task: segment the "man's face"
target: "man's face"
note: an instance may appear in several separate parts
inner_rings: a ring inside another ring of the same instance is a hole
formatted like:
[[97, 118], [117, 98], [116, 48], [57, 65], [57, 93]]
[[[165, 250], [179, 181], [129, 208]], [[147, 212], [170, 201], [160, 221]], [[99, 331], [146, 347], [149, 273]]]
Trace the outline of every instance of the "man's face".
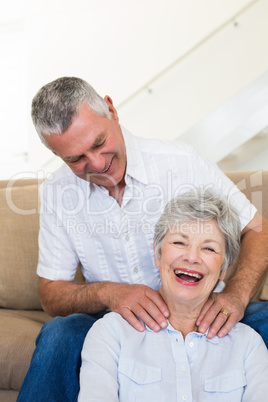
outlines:
[[108, 190], [114, 191], [116, 187], [123, 188], [125, 184], [124, 178], [126, 167], [126, 154], [125, 145], [118, 118], [117, 113], [110, 98], [104, 97], [109, 107], [111, 119], [98, 115], [85, 103], [82, 104], [79, 114], [73, 120], [70, 126], [62, 135], [54, 134], [46, 136], [46, 140], [52, 151], [60, 157], [71, 169], [78, 177], [104, 187]]

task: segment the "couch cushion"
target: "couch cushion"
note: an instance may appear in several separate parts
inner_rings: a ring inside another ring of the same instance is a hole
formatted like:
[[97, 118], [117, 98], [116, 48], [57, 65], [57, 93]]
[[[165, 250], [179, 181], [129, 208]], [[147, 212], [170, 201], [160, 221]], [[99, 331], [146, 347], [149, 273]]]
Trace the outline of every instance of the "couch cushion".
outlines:
[[0, 322], [1, 320], [0, 333], [1, 356], [0, 363], [0, 389], [11, 390], [9, 389], [19, 390], [21, 386], [30, 365], [30, 361], [35, 347], [35, 340], [44, 322], [45, 322], [51, 319], [44, 311], [26, 311], [16, 310], [0, 309]]
[[268, 301], [268, 273], [266, 276], [266, 279], [260, 293], [260, 300], [264, 300]]
[[19, 391], [9, 390], [1, 390], [0, 388], [0, 401], [9, 402], [16, 402], [18, 397]]
[[38, 232], [39, 228], [38, 207], [38, 188], [37, 183], [26, 186], [18, 186], [15, 184], [7, 188], [0, 188], [0, 219], [1, 223], [0, 242], [1, 246], [0, 251], [0, 307], [19, 309], [41, 309], [41, 306], [38, 295], [38, 278], [36, 274], [36, 270], [38, 258]]

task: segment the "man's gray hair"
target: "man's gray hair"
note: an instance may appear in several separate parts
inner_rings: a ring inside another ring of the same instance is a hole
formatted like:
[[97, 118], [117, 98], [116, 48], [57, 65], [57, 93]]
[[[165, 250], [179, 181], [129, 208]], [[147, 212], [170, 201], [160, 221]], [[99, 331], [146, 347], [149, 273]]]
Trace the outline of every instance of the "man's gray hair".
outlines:
[[110, 119], [110, 115], [108, 106], [105, 100], [85, 81], [76, 77], [61, 77], [49, 83], [41, 88], [34, 97], [32, 103], [32, 119], [37, 132], [42, 142], [47, 146], [45, 136], [52, 133], [61, 134], [67, 130], [75, 117], [79, 114], [80, 108], [82, 103], [86, 102], [91, 109], [97, 114], [101, 116], [104, 116]]
[[232, 206], [223, 198], [218, 196], [209, 190], [196, 190], [178, 196], [170, 201], [166, 206], [162, 214], [155, 227], [154, 241], [155, 245], [155, 256], [159, 259], [161, 255], [161, 248], [163, 240], [168, 231], [173, 228], [186, 222], [193, 221], [203, 221], [214, 220], [225, 237], [225, 252], [224, 261], [221, 270], [221, 274], [233, 263], [239, 252], [240, 246], [241, 226], [238, 214]]

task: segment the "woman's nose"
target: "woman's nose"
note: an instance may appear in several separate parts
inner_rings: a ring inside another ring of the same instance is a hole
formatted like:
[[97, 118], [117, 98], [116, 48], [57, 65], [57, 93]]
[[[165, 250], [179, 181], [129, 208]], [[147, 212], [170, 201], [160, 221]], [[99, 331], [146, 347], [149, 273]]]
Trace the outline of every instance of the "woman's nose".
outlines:
[[200, 250], [196, 247], [192, 246], [190, 246], [185, 250], [184, 259], [185, 260], [191, 264], [197, 264], [201, 262]]

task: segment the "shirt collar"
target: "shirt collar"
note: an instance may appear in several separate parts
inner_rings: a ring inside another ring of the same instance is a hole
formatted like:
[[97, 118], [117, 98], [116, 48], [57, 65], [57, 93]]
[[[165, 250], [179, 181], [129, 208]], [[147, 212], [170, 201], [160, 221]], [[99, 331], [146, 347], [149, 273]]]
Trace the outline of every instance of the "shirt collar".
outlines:
[[[209, 330], [207, 330], [204, 334], [202, 333], [196, 332], [192, 332], [193, 335], [198, 338], [206, 337], [206, 341], [211, 343], [213, 344], [217, 344], [219, 343], [219, 339], [217, 335], [212, 338], [213, 339], [208, 339], [207, 336]], [[179, 332], [180, 332], [173, 327], [167, 319], [168, 323], [168, 326], [165, 328], [160, 330], [162, 331]], [[143, 322], [143, 323], [148, 331], [152, 332], [154, 331], [150, 328]]]
[[141, 153], [138, 139], [134, 136], [126, 129], [122, 126], [120, 126], [122, 131], [125, 143], [126, 149], [127, 160], [126, 179], [127, 183], [127, 176], [130, 176], [140, 182], [144, 184], [148, 184], [148, 180], [145, 166], [143, 158]]
[[75, 177], [78, 184], [79, 182], [79, 188], [83, 188], [82, 189], [84, 192], [86, 198], [88, 198], [89, 197], [92, 190], [92, 186], [95, 184], [92, 184], [89, 182], [77, 176], [71, 171], [71, 172]]
[[71, 185], [69, 186], [75, 185], [77, 184], [84, 192], [86, 197], [87, 196], [90, 194], [90, 183], [74, 174], [70, 167], [65, 163], [64, 162], [61, 169], [63, 169], [66, 184]]

